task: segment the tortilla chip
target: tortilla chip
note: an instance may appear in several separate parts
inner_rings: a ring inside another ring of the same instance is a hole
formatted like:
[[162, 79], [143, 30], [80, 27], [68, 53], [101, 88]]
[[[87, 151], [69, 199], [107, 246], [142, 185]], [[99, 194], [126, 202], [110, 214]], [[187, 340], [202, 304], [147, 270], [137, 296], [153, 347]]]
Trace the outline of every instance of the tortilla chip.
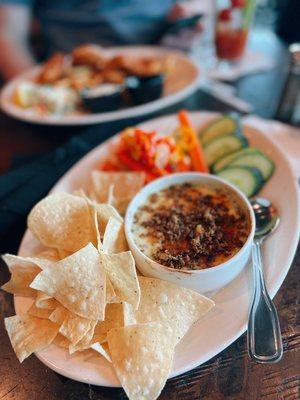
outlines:
[[[120, 213], [124, 213], [130, 201], [134, 196], [142, 187], [145, 181], [145, 174], [142, 172], [110, 172], [94, 170], [92, 173], [92, 183], [93, 191], [96, 196], [98, 202], [103, 203], [107, 203], [109, 199], [114, 201], [114, 207], [116, 207]], [[112, 197], [111, 188], [113, 185], [113, 195]]]
[[67, 349], [69, 349], [69, 347], [70, 343], [68, 339], [62, 335], [58, 333], [53, 342], [53, 344], [55, 344], [60, 347]]
[[53, 310], [58, 306], [58, 302], [54, 298], [43, 292], [39, 291], [37, 291], [37, 296], [35, 300], [35, 303], [36, 307], [46, 309]]
[[48, 309], [42, 308], [40, 308], [36, 307], [35, 303], [33, 303], [27, 312], [30, 315], [39, 318], [45, 319], [49, 319], [49, 317], [52, 312], [53, 311]]
[[66, 337], [69, 341], [71, 344], [76, 345], [86, 334], [89, 330], [91, 325], [91, 320], [84, 318], [78, 316], [68, 311], [67, 315], [59, 329], [59, 333]]
[[72, 252], [64, 250], [65, 249], [58, 249], [59, 259], [57, 261], [61, 260], [71, 255], [72, 253]]
[[175, 333], [178, 341], [184, 336], [192, 325], [214, 307], [214, 302], [196, 292], [159, 279], [142, 277], [142, 275], [139, 279], [141, 290], [141, 296], [140, 305], [135, 314], [136, 319], [138, 323], [155, 322], [159, 322], [165, 326], [170, 326]]
[[113, 287], [112, 284], [106, 274], [106, 303], [113, 303], [117, 302], [117, 297]]
[[59, 327], [63, 324], [69, 313], [69, 312], [66, 308], [61, 305], [58, 304], [56, 308], [52, 312], [49, 317], [49, 318], [52, 322], [57, 324]]
[[51, 266], [53, 263], [58, 261], [59, 259], [55, 261], [53, 260], [55, 259], [45, 258], [33, 257], [35, 258], [29, 258], [27, 259], [31, 259], [33, 263], [34, 263], [42, 270], [43, 270]]
[[41, 350], [49, 345], [54, 339], [58, 331], [58, 326], [50, 321], [45, 319], [42, 319], [27, 315], [23, 315], [21, 316], [17, 315], [15, 316], [4, 319], [5, 326], [14, 350], [18, 358], [21, 362], [31, 354], [34, 352]]
[[94, 233], [96, 238], [97, 248], [99, 252], [102, 248], [101, 236], [100, 234], [98, 220], [98, 215], [97, 210], [93, 207], [91, 207], [90, 212], [91, 210], [93, 221]]
[[74, 345], [71, 343], [70, 342], [69, 349], [70, 354], [72, 354], [77, 351], [83, 351], [91, 347], [91, 343], [94, 333], [95, 327], [97, 323], [97, 321], [91, 320], [90, 323], [90, 327], [89, 329], [83, 337], [78, 343]]
[[103, 237], [104, 235], [105, 229], [108, 222], [111, 217], [121, 222], [123, 222], [123, 218], [122, 218], [114, 207], [108, 204], [94, 204], [93, 206], [95, 209], [97, 213], [98, 229], [100, 233], [100, 236]]
[[8, 292], [19, 296], [32, 297], [36, 296], [36, 291], [29, 287], [30, 284], [33, 280], [40, 272], [41, 270], [36, 264], [32, 263], [32, 258], [22, 257], [7, 254], [2, 257], [4, 261], [7, 265], [11, 274], [11, 279], [0, 288]]
[[111, 358], [109, 354], [109, 350], [105, 343], [101, 345], [100, 343], [95, 343], [90, 346], [90, 347], [97, 352], [103, 356], [107, 361], [111, 363]]
[[90, 243], [82, 249], [68, 257], [52, 265], [41, 272], [34, 280], [30, 286], [35, 289], [40, 290], [55, 298], [66, 308], [73, 313], [82, 317], [97, 320], [103, 320], [106, 301], [106, 280], [105, 273], [101, 265], [100, 255], [93, 245]]
[[73, 195], [84, 198], [85, 200], [89, 202], [90, 201], [92, 200], [90, 199], [82, 188], [74, 190]]
[[124, 318], [123, 305], [120, 303], [116, 303], [114, 304], [107, 304], [105, 312], [105, 320], [97, 323], [91, 343], [103, 343], [106, 339], [108, 331], [113, 328], [118, 327], [124, 326]]
[[121, 222], [111, 217], [108, 222], [106, 226], [103, 239], [103, 243], [102, 250], [107, 253], [118, 253], [127, 251], [128, 247], [125, 235], [124, 227], [124, 223]]
[[88, 204], [83, 198], [65, 193], [57, 193], [48, 196], [39, 202], [31, 211], [28, 218], [28, 227], [37, 239], [44, 245], [49, 247], [60, 248], [64, 250], [74, 252], [85, 246], [90, 242], [96, 244], [94, 234], [93, 225]]
[[135, 312], [132, 305], [126, 302], [122, 302], [123, 308], [123, 314], [124, 318], [123, 323], [124, 321], [124, 326], [132, 325], [137, 323], [135, 316]]
[[61, 258], [58, 250], [53, 248], [49, 248], [42, 251], [35, 255], [34, 257], [39, 259], [43, 259], [56, 262], [57, 260], [58, 262]]
[[140, 299], [140, 289], [135, 267], [135, 262], [133, 257], [130, 251], [116, 254], [106, 254], [102, 252], [100, 253], [102, 260], [103, 266], [113, 286], [117, 296], [122, 301], [126, 301], [133, 305], [134, 309], [137, 309]]
[[96, 203], [86, 195], [83, 189], [80, 189], [76, 191], [75, 190], [74, 194], [82, 198], [86, 201], [89, 208], [92, 219], [92, 223], [94, 232], [94, 236], [96, 239], [97, 247], [99, 251], [102, 247], [101, 239], [100, 234], [98, 222], [98, 215], [97, 211], [95, 207]]
[[6, 254], [2, 257], [4, 261], [5, 261], [9, 268], [12, 266], [20, 264], [20, 265], [24, 264], [25, 267], [27, 263], [28, 264], [33, 264], [42, 269], [46, 268], [52, 264], [53, 260], [58, 254], [54, 255], [52, 251], [50, 252], [46, 250], [38, 254], [43, 254], [47, 257], [41, 257], [37, 255], [33, 257], [15, 256], [17, 255]]
[[174, 340], [172, 331], [158, 323], [150, 323], [148, 324], [140, 324], [117, 328], [112, 329], [108, 334], [108, 342], [111, 359], [117, 375], [127, 395], [130, 400], [152, 400], [157, 399], [171, 371], [174, 351]]
[[110, 184], [108, 191], [107, 204], [113, 205], [115, 201], [114, 194], [114, 184], [112, 184], [111, 186]]

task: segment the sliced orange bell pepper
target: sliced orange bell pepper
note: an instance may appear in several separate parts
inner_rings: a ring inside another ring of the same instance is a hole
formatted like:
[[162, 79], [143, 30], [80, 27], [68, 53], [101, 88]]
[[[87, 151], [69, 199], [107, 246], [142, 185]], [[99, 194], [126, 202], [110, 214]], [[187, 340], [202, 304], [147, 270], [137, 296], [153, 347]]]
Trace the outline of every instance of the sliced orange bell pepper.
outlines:
[[189, 119], [186, 111], [184, 109], [178, 113], [178, 117], [181, 125], [182, 133], [186, 138], [188, 145], [189, 149], [188, 151], [191, 158], [192, 164], [195, 171], [204, 172], [208, 173], [209, 169], [205, 159], [205, 157], [203, 149], [195, 131]]

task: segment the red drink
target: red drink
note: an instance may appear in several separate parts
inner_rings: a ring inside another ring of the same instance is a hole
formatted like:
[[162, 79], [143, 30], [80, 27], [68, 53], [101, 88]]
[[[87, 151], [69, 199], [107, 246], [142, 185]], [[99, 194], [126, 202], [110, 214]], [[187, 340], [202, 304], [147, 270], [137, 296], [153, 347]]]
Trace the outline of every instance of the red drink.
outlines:
[[217, 57], [220, 59], [230, 60], [234, 61], [238, 60], [243, 56], [248, 36], [248, 30], [244, 29], [234, 29], [226, 28], [224, 29], [220, 29], [216, 31], [216, 39], [215, 37], [216, 45], [216, 49]]
[[215, 37], [216, 53], [218, 58], [222, 60], [235, 61], [239, 60], [243, 56], [247, 41], [250, 26], [253, 16], [255, 8], [255, 0], [231, 0], [229, 7], [220, 9], [217, 15]]

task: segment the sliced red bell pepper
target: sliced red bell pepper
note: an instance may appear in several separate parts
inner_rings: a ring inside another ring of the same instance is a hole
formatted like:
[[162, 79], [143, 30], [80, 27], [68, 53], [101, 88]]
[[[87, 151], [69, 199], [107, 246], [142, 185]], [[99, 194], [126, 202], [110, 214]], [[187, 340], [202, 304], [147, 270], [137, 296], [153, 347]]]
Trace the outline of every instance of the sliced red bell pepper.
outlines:
[[119, 164], [117, 165], [116, 163], [109, 161], [105, 162], [101, 167], [101, 170], [106, 171], [119, 171], [123, 170]]
[[124, 151], [118, 151], [118, 156], [121, 162], [128, 166], [130, 170], [139, 171], [144, 171], [146, 175], [146, 181], [148, 182], [160, 176], [162, 176], [168, 174], [168, 172], [164, 170], [157, 168], [155, 168], [151, 170], [141, 163], [140, 162], [133, 159]]

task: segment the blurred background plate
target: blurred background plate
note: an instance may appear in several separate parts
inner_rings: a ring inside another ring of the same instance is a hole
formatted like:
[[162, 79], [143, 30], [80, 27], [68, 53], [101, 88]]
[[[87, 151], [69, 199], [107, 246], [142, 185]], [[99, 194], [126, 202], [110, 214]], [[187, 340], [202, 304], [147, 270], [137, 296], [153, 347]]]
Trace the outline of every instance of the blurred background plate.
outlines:
[[39, 115], [31, 110], [22, 109], [13, 102], [13, 95], [17, 86], [24, 80], [28, 80], [33, 79], [38, 73], [41, 67], [37, 67], [14, 79], [5, 85], [1, 93], [0, 101], [0, 105], [3, 111], [14, 118], [24, 121], [38, 124], [51, 125], [89, 125], [99, 123], [112, 121], [141, 116], [157, 111], [181, 101], [196, 91], [198, 87], [199, 69], [194, 62], [180, 51], [176, 51], [161, 47], [151, 46], [127, 46], [123, 47], [115, 47], [105, 50], [105, 54], [110, 55], [123, 54], [137, 56], [159, 57], [172, 56], [172, 67], [166, 77], [163, 96], [156, 100], [142, 105], [129, 107], [115, 111], [100, 113], [95, 113], [59, 115]]

